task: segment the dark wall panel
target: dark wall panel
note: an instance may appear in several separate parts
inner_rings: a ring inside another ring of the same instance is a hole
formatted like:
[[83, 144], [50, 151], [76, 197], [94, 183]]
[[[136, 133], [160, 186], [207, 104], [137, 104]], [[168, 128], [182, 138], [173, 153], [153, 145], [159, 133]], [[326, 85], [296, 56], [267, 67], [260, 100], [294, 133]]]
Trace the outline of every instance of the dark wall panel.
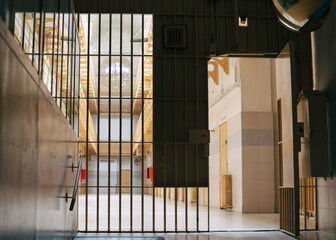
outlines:
[[62, 239], [71, 237], [77, 229], [77, 211], [70, 212], [68, 208], [70, 203], [59, 197], [65, 196], [66, 192], [71, 195], [74, 182], [75, 174], [67, 166], [77, 162], [77, 138], [74, 132], [53, 100], [28, 59], [24, 54], [2, 21], [0, 21], [0, 54], [1, 58], [0, 75], [0, 194], [0, 239], [29, 239], [58, 237]]
[[[336, 66], [336, 31], [335, 27], [336, 21], [336, 9], [334, 4], [328, 22], [323, 27], [312, 34], [313, 43], [314, 87], [327, 95], [328, 138], [330, 167], [330, 171], [335, 177], [336, 171]], [[317, 199], [318, 207], [318, 224], [319, 230], [330, 232], [336, 234], [336, 201], [333, 200], [336, 195], [336, 180], [334, 176], [333, 178], [318, 178], [318, 190]], [[326, 202], [328, 196], [330, 200]]]
[[328, 125], [329, 144], [331, 172], [336, 171], [336, 123], [336, 62], [335, 58], [336, 52], [336, 32], [335, 28], [336, 18], [336, 11], [334, 7], [331, 15], [326, 25], [312, 35], [313, 40], [314, 62], [314, 85], [317, 90], [319, 90], [327, 95], [328, 106]]

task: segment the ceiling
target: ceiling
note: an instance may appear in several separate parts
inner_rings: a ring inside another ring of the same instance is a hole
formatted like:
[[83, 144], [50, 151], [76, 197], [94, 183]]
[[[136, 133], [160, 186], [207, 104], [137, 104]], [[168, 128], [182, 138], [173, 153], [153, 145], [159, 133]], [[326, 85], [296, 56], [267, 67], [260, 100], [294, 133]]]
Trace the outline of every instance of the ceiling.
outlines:
[[[90, 14], [90, 52], [91, 56], [90, 60], [92, 64], [96, 83], [95, 89], [98, 97], [98, 89], [101, 97], [109, 97], [109, 87], [111, 90], [111, 97], [115, 97], [119, 98], [121, 93], [122, 97], [131, 98], [131, 88], [133, 88], [133, 97], [135, 97], [137, 82], [137, 72], [141, 73], [142, 36], [142, 19], [141, 14], [133, 14], [133, 32], [132, 29], [132, 23], [131, 14], [112, 14], [111, 51], [111, 59], [109, 59], [110, 37], [110, 21], [109, 14], [101, 14], [101, 20], [100, 55], [100, 64], [98, 59], [99, 45], [99, 14]], [[148, 32], [145, 31], [152, 22], [152, 15], [144, 15], [144, 39], [145, 45], [148, 38]], [[87, 14], [81, 14], [85, 35], [88, 36], [88, 18]], [[101, 100], [101, 114], [108, 113], [108, 100]], [[112, 112], [119, 112], [119, 104], [112, 100], [111, 104], [112, 108]], [[130, 112], [130, 103], [121, 108], [123, 113]], [[132, 45], [132, 35], [133, 37], [133, 63], [131, 57]], [[108, 77], [111, 72], [111, 78]], [[120, 84], [120, 75], [122, 80]], [[98, 84], [100, 78], [100, 86]], [[122, 41], [122, 46], [119, 45]], [[125, 56], [120, 57], [120, 54]], [[109, 78], [111, 81], [109, 85]], [[119, 90], [121, 86], [122, 91]], [[132, 71], [133, 64], [133, 73]]]

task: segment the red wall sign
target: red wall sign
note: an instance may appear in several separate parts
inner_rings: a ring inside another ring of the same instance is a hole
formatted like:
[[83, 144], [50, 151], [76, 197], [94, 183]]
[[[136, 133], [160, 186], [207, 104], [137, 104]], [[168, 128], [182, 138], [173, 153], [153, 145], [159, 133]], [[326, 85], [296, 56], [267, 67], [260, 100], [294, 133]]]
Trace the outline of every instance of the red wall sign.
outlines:
[[81, 169], [81, 181], [86, 179], [86, 169]]
[[153, 180], [153, 169], [154, 168], [151, 167], [147, 168], [147, 178]]

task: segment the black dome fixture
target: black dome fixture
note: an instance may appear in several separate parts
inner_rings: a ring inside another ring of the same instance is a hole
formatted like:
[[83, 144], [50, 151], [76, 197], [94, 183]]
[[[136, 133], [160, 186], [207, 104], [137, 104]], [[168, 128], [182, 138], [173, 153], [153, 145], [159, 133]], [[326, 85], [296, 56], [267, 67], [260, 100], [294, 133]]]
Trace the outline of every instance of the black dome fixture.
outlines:
[[324, 24], [328, 17], [332, 4], [332, 0], [270, 0], [271, 5], [273, 10], [275, 14], [283, 25], [293, 31], [298, 32], [311, 32], [316, 30]]

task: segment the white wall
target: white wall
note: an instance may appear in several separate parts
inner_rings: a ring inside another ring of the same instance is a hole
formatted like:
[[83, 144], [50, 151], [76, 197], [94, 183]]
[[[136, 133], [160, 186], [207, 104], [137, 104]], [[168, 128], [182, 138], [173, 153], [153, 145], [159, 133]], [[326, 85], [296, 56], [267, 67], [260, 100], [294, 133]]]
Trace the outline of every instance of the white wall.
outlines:
[[233, 211], [257, 213], [262, 212], [274, 212], [274, 177], [274, 134], [272, 104], [271, 64], [269, 59], [249, 58], [239, 59], [229, 59], [230, 69], [230, 74], [226, 75], [221, 71], [219, 75], [219, 85], [215, 85], [209, 78], [209, 122], [210, 130], [214, 130], [211, 134], [209, 165], [210, 177], [210, 206], [218, 208], [220, 203], [220, 185], [219, 181], [220, 171], [219, 127], [223, 122], [227, 122], [228, 136], [228, 173], [232, 175], [232, 189]]
[[[130, 115], [122, 115], [122, 140], [125, 141], [130, 141], [131, 137], [131, 119]], [[120, 120], [119, 116], [113, 115], [111, 115], [111, 141], [119, 141], [120, 137]], [[100, 118], [100, 140], [108, 140], [108, 125], [109, 117], [106, 115], [101, 115]], [[133, 119], [133, 134], [136, 128], [139, 116], [134, 114]], [[97, 133], [97, 115], [92, 115], [92, 117], [96, 131]]]
[[317, 196], [318, 210], [318, 222], [319, 230], [330, 232], [336, 234], [336, 178], [330, 179], [332, 178], [323, 179], [325, 178], [318, 178], [318, 192]]
[[[91, 155], [91, 158], [89, 162], [88, 181], [90, 186], [96, 186], [97, 180], [97, 175], [99, 178], [99, 186], [108, 186], [108, 156], [100, 156], [99, 163], [99, 177], [97, 171], [97, 155]], [[119, 187], [119, 156], [111, 156], [110, 169], [110, 187]], [[133, 186], [141, 186], [141, 161], [137, 161], [135, 157], [133, 157]], [[130, 156], [122, 156], [122, 170], [130, 170]], [[101, 188], [100, 193], [107, 193], [107, 188]], [[116, 189], [112, 188], [110, 193], [117, 193]], [[95, 194], [95, 188], [89, 190], [92, 190]], [[136, 188], [133, 193], [137, 193]]]

